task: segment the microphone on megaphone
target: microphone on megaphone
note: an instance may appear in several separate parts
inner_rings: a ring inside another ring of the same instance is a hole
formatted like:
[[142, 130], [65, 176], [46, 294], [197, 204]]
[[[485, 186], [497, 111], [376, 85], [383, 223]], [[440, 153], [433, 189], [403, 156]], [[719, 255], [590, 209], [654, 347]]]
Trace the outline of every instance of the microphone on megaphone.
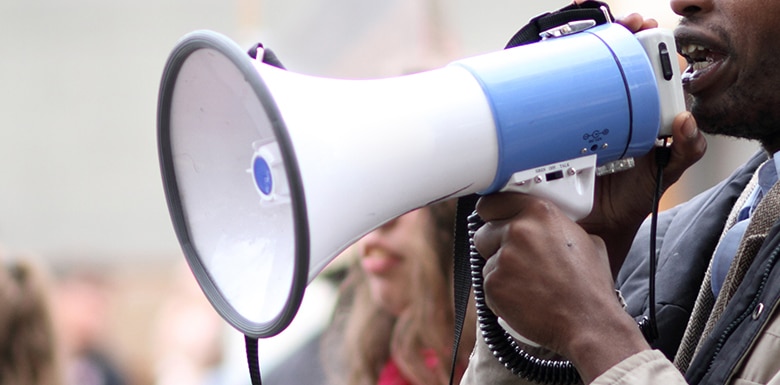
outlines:
[[669, 31], [655, 30], [634, 35], [620, 25], [609, 23], [574, 34], [457, 61], [437, 70], [386, 79], [346, 80], [313, 77], [277, 68], [252, 59], [231, 40], [214, 32], [198, 31], [185, 36], [171, 53], [162, 77], [158, 108], [159, 157], [169, 211], [182, 249], [200, 286], [221, 317], [250, 338], [270, 337], [282, 331], [295, 315], [307, 284], [341, 251], [363, 235], [398, 215], [443, 199], [508, 190], [541, 194], [557, 203], [575, 219], [590, 212], [596, 169], [649, 151], [676, 114], [684, 109], [678, 73], [673, 72], [674, 41]]

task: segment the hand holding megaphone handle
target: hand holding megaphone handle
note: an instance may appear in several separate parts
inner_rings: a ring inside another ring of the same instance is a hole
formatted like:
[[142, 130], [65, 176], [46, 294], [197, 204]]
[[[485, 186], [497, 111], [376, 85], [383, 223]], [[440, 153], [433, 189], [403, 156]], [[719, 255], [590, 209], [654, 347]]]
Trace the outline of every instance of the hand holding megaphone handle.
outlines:
[[[480, 332], [492, 354], [511, 372], [521, 378], [535, 382], [545, 384], [566, 385], [580, 383], [580, 376], [573, 364], [567, 360], [551, 360], [539, 358], [524, 350], [519, 341], [530, 346], [537, 345], [502, 323], [487, 305], [485, 300], [483, 271], [486, 261], [477, 250], [474, 244], [474, 234], [484, 223], [477, 213], [473, 212], [468, 218], [469, 254], [471, 268], [472, 284]], [[638, 324], [639, 328], [648, 341], [653, 341], [652, 328], [648, 320], [645, 316]]]
[[611, 13], [607, 4], [599, 1], [586, 1], [578, 4], [573, 3], [556, 11], [543, 13], [531, 19], [528, 23], [515, 33], [504, 48], [510, 48], [532, 43], [542, 40], [544, 32], [567, 24], [573, 22], [588, 20], [594, 21], [598, 25], [611, 22], [615, 19]]
[[566, 385], [579, 383], [580, 379], [579, 373], [570, 361], [564, 360], [550, 360], [538, 358], [527, 352], [521, 347], [512, 335], [499, 324], [498, 318], [486, 304], [485, 295], [483, 285], [484, 280], [482, 271], [486, 261], [476, 249], [473, 239], [475, 233], [485, 223], [475, 211], [468, 218], [469, 249], [472, 278], [472, 283], [480, 332], [488, 347], [496, 358], [508, 369], [517, 376], [537, 383]]

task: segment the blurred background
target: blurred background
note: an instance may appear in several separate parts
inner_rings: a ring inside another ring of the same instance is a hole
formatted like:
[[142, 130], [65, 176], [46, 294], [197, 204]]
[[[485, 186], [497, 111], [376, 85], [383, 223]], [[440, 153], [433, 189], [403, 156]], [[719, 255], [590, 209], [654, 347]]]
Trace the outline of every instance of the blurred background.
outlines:
[[[223, 33], [245, 48], [258, 41], [273, 49], [289, 70], [326, 77], [367, 78], [394, 76], [411, 70], [436, 68], [453, 60], [501, 49], [511, 36], [534, 15], [567, 5], [567, 1], [363, 0], [166, 0], [108, 1], [0, 0], [0, 246], [6, 259], [23, 252], [33, 255], [51, 269], [55, 287], [55, 307], [72, 360], [92, 354], [107, 363], [125, 384], [198, 384], [221, 373], [221, 384], [248, 382], [240, 341], [208, 305], [188, 272], [169, 219], [158, 168], [156, 137], [157, 91], [166, 59], [180, 37], [193, 30], [208, 29]], [[710, 137], [709, 152], [664, 199], [667, 207], [714, 184], [758, 148], [752, 143]], [[614, 15], [638, 12], [657, 19], [671, 29], [677, 22], [666, 1], [611, 0]], [[266, 348], [269, 367], [289, 349], [280, 347]], [[315, 305], [311, 314], [301, 317], [316, 325], [327, 321]]]

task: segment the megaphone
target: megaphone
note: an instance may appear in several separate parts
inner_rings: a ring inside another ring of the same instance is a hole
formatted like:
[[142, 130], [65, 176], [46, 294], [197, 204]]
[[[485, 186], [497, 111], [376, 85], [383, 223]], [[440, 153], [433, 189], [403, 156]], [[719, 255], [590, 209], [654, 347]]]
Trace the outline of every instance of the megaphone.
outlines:
[[365, 80], [343, 80], [309, 76], [280, 69], [251, 58], [229, 38], [208, 30], [190, 33], [181, 39], [169, 57], [160, 86], [158, 118], [159, 156], [168, 206], [179, 242], [203, 291], [223, 319], [249, 337], [275, 336], [289, 324], [298, 309], [306, 285], [345, 248], [365, 234], [398, 215], [443, 199], [508, 190], [541, 194], [556, 201], [575, 219], [590, 212], [596, 170], [648, 152], [659, 136], [667, 135], [671, 120], [684, 106], [672, 35], [663, 29], [635, 35], [619, 25], [610, 23], [545, 41], [455, 61], [442, 68], [404, 76]]

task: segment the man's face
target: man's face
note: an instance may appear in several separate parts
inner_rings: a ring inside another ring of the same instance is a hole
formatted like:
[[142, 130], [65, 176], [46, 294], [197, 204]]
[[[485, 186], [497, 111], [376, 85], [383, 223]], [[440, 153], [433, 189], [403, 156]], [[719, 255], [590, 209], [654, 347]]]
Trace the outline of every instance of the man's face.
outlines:
[[691, 98], [691, 109], [701, 129], [706, 132], [761, 140], [765, 146], [778, 150], [780, 131], [780, 36], [780, 24], [776, 21], [780, 11], [780, 1], [756, 0], [671, 0], [672, 9], [683, 18], [675, 32], [680, 52], [685, 56], [689, 64], [683, 75], [684, 88]]

